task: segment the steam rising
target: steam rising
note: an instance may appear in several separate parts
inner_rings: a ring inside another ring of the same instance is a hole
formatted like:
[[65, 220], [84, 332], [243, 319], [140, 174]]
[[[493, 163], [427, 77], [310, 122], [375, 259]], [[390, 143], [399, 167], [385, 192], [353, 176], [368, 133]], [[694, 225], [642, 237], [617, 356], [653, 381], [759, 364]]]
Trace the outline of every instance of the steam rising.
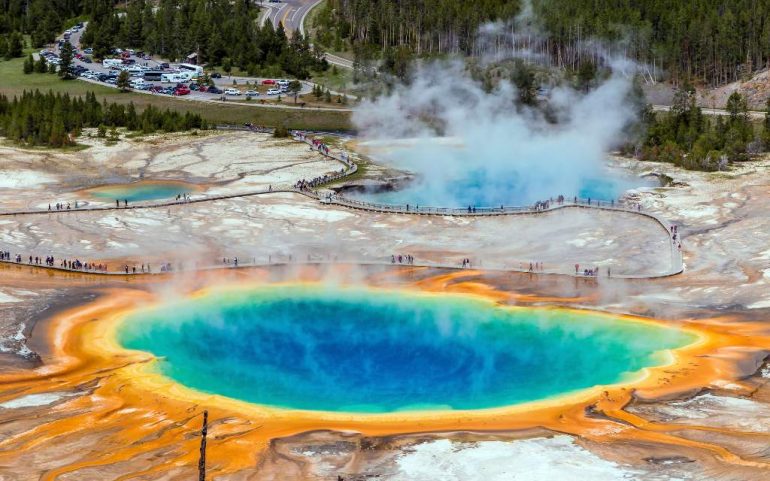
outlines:
[[[506, 80], [500, 81], [489, 93], [472, 75], [461, 60], [436, 61], [417, 67], [411, 83], [396, 86], [389, 95], [363, 102], [353, 115], [354, 122], [362, 136], [371, 145], [386, 146], [385, 153], [377, 159], [416, 174], [418, 183], [410, 193], [416, 203], [446, 206], [528, 204], [560, 194], [613, 197], [621, 192], [614, 186], [611, 193], [597, 194], [597, 180], [606, 177], [604, 162], [608, 151], [622, 139], [624, 128], [634, 120], [634, 111], [627, 100], [632, 85], [628, 61], [604, 59], [605, 64], [611, 66], [610, 76], [587, 94], [565, 86], [553, 88], [548, 99], [549, 109], [557, 114], [558, 123], [549, 122], [539, 108], [515, 107], [518, 93], [514, 85]], [[501, 58], [499, 42], [493, 55], [495, 62]], [[510, 50], [508, 58], [518, 58], [520, 51]], [[485, 26], [484, 35], [489, 35], [494, 26]], [[531, 61], [531, 51], [525, 50], [522, 55]]]

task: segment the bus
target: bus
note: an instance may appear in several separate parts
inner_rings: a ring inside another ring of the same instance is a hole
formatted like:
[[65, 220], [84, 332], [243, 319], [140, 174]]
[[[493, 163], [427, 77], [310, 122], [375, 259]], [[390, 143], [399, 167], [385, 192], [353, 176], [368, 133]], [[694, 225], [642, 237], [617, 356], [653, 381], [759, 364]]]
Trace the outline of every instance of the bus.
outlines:
[[190, 72], [196, 75], [203, 75], [203, 67], [196, 65], [184, 63], [178, 65], [179, 70]]
[[165, 74], [165, 73], [161, 75], [161, 82], [166, 83], [179, 83], [183, 81], [183, 77], [177, 74]]
[[145, 71], [144, 74], [143, 78], [147, 81], [161, 81], [162, 79], [163, 72], [161, 71]]

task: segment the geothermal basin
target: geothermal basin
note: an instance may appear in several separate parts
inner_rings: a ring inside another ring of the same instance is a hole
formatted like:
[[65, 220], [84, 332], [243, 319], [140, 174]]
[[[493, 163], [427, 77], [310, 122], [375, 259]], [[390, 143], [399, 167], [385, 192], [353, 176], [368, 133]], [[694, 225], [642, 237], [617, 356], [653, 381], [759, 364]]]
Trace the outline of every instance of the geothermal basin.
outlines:
[[[361, 143], [369, 155], [379, 163], [413, 174], [409, 181], [398, 181], [395, 185], [371, 187], [345, 192], [346, 196], [362, 201], [382, 204], [456, 208], [475, 207], [525, 206], [561, 195], [569, 199], [573, 198], [599, 200], [608, 202], [619, 199], [630, 189], [659, 186], [655, 180], [637, 177], [610, 167], [603, 162], [578, 162], [581, 168], [577, 170], [568, 157], [544, 159], [540, 153], [526, 151], [526, 145], [502, 151], [490, 150], [473, 139], [461, 138], [427, 137], [394, 141], [369, 141]], [[554, 151], [553, 156], [558, 157], [563, 154]]]
[[174, 198], [178, 195], [199, 191], [200, 187], [196, 185], [183, 182], [169, 181], [141, 181], [124, 184], [112, 184], [89, 189], [86, 192], [92, 197], [99, 200], [120, 201], [126, 200], [130, 202], [157, 200]]
[[267, 406], [297, 410], [366, 413], [431, 410], [474, 410], [508, 406], [556, 397], [595, 386], [634, 381], [644, 376], [645, 368], [671, 363], [670, 351], [696, 341], [694, 334], [656, 324], [585, 311], [501, 306], [488, 299], [470, 295], [413, 293], [399, 290], [364, 288], [330, 288], [310, 283], [212, 290], [128, 314], [116, 327], [115, 338], [123, 348], [149, 352], [157, 358], [150, 369], [194, 390]]

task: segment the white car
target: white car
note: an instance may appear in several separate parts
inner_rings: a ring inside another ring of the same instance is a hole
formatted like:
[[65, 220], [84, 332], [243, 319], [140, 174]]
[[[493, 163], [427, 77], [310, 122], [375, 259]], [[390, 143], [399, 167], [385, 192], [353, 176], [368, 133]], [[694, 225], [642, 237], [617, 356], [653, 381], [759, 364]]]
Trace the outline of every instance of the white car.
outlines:
[[282, 92], [280, 90], [276, 89], [272, 88], [274, 89], [270, 89], [267, 91], [267, 95], [278, 95]]
[[259, 94], [259, 92], [254, 90], [247, 90], [245, 93], [246, 96], [258, 96]]
[[241, 93], [238, 89], [232, 88], [226, 88], [224, 92], [226, 95], [237, 96], [241, 95]]

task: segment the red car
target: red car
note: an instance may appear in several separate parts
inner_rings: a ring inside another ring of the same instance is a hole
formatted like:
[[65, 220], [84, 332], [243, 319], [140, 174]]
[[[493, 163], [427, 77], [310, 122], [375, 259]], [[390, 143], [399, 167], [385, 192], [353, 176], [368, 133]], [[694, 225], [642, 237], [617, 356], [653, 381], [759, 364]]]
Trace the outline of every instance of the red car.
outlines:
[[174, 90], [174, 95], [179, 96], [186, 95], [190, 94], [191, 90], [187, 87], [185, 86], [181, 86], [183, 87], [177, 87], [175, 91]]
[[276, 83], [276, 81], [271, 79], [266, 79], [262, 81], [263, 86], [264, 85], [275, 85]]

